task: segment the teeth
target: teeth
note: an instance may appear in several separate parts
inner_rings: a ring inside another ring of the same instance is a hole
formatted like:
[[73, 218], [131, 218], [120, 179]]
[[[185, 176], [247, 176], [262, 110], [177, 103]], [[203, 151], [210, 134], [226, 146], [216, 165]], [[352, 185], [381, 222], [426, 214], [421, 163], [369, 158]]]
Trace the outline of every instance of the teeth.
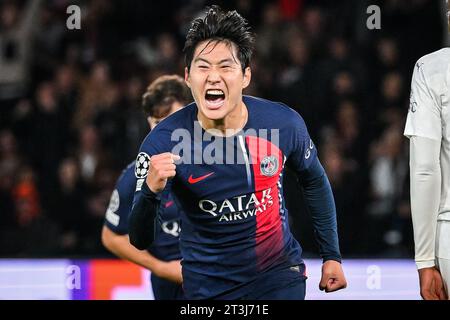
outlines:
[[224, 94], [222, 90], [207, 90], [207, 92], [206, 93], [210, 95], [222, 95]]

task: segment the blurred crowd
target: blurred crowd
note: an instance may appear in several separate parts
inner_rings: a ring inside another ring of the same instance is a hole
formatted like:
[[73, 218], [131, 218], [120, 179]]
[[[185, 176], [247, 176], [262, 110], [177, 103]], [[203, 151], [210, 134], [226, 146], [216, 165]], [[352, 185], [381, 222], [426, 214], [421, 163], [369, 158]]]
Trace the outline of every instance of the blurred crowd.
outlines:
[[[163, 73], [184, 73], [183, 44], [191, 19], [201, 14], [205, 5], [220, 4], [226, 9], [235, 9], [248, 19], [257, 35], [256, 51], [252, 62], [253, 82], [245, 93], [284, 102], [299, 112], [305, 120], [333, 188], [337, 209], [341, 248], [344, 257], [412, 257], [413, 245], [409, 201], [408, 142], [402, 134], [409, 103], [409, 85], [414, 63], [420, 57], [444, 46], [445, 31], [440, 4], [431, 0], [342, 1], [324, 0], [232, 1], [174, 0], [157, 1], [121, 0], [70, 1], [66, 0], [1, 0], [0, 9], [0, 257], [34, 256], [98, 256], [107, 254], [100, 241], [100, 232], [109, 198], [117, 178], [124, 166], [133, 160], [148, 128], [140, 108], [141, 96], [149, 83]], [[293, 231], [308, 255], [317, 252], [310, 220], [293, 175], [288, 174], [284, 182]], [[366, 27], [367, 7], [377, 3], [381, 9], [381, 30], [371, 30]], [[81, 9], [81, 30], [68, 30], [66, 7], [76, 3]]]

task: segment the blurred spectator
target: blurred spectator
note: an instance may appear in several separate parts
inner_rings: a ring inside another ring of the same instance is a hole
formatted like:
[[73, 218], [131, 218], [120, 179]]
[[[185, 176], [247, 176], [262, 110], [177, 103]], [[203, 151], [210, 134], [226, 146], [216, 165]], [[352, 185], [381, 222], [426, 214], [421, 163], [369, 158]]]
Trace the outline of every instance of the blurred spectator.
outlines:
[[176, 41], [174, 37], [170, 34], [164, 33], [159, 36], [157, 40], [157, 49], [158, 55], [156, 63], [157, 63], [158, 67], [164, 70], [164, 73], [172, 74], [173, 73], [177, 73], [183, 69], [180, 70], [178, 63], [179, 58], [178, 54], [180, 50], [178, 49]]
[[393, 72], [385, 75], [382, 80], [382, 84], [381, 93], [382, 100], [379, 107], [391, 107], [393, 106], [400, 107], [405, 98], [404, 95], [403, 84], [403, 80], [401, 76], [398, 72]]
[[325, 19], [323, 10], [319, 7], [310, 7], [305, 9], [301, 18], [304, 28], [304, 32], [308, 35], [310, 43], [312, 54], [316, 56], [323, 52], [325, 43], [323, 42], [325, 30]]
[[15, 218], [16, 222], [19, 227], [26, 227], [30, 225], [39, 218], [42, 212], [40, 203], [39, 194], [37, 190], [37, 186], [34, 180], [34, 174], [30, 167], [22, 167], [18, 172], [17, 182], [15, 184], [12, 191], [12, 195], [15, 203]]
[[256, 54], [264, 61], [269, 61], [273, 59], [273, 52], [279, 52], [283, 44], [281, 40], [280, 35], [282, 31], [283, 21], [281, 20], [281, 16], [279, 6], [275, 3], [269, 3], [264, 6], [262, 14], [262, 23], [257, 31], [258, 39], [255, 45], [256, 47]]
[[73, 66], [67, 65], [61, 65], [56, 69], [56, 73], [54, 81], [59, 100], [60, 108], [63, 114], [63, 120], [66, 127], [70, 128], [72, 119], [77, 107], [78, 101], [79, 90], [78, 89], [78, 77], [77, 72]]
[[82, 231], [86, 222], [86, 189], [81, 179], [77, 161], [73, 158], [66, 158], [61, 163], [58, 169], [58, 186], [57, 190], [53, 196], [53, 202], [50, 210], [49, 215], [56, 223], [59, 229], [59, 238], [57, 242], [59, 253], [65, 253], [76, 254], [81, 251], [81, 237]]
[[33, 29], [36, 24], [39, 12], [38, 9], [43, 0], [28, 0], [21, 8], [17, 1], [3, 1], [0, 5], [0, 46], [2, 49], [0, 53], [0, 99], [4, 100], [9, 99], [18, 98], [25, 94], [30, 77], [29, 72], [29, 62], [32, 52]]
[[285, 64], [279, 74], [278, 82], [280, 93], [280, 97], [283, 97], [283, 100], [292, 107], [298, 110], [303, 106], [308, 104], [305, 100], [308, 96], [307, 92], [308, 88], [306, 79], [310, 78], [311, 67], [308, 63], [310, 59], [309, 45], [306, 38], [298, 34], [294, 34], [288, 39], [287, 52], [287, 59], [285, 60]]
[[93, 181], [93, 183], [90, 187], [90, 191], [87, 197], [87, 212], [86, 219], [83, 225], [81, 233], [82, 237], [82, 247], [80, 251], [86, 254], [97, 254], [104, 251], [100, 236], [102, 227], [104, 222], [104, 215], [110, 199], [110, 196], [114, 188], [115, 182], [119, 175], [103, 163], [103, 166], [97, 169]]
[[312, 89], [313, 83], [307, 80], [312, 78], [314, 73], [314, 65], [311, 61], [311, 52], [308, 38], [302, 33], [292, 27], [286, 37], [285, 57], [278, 73], [278, 77], [276, 82], [277, 86], [277, 94], [274, 98], [287, 104], [291, 107], [300, 112], [307, 122], [315, 126], [319, 120], [311, 102], [312, 98], [309, 93]]
[[14, 207], [14, 215], [12, 225], [8, 228], [4, 229], [0, 236], [2, 244], [1, 250], [6, 254], [12, 254], [22, 256], [40, 256], [44, 254], [55, 254], [54, 245], [56, 230], [52, 221], [48, 220], [43, 214], [40, 199], [40, 194], [35, 179], [35, 174], [29, 166], [22, 166], [18, 171], [16, 179], [11, 194]]
[[361, 128], [359, 111], [356, 106], [355, 103], [349, 100], [344, 100], [339, 105], [335, 117], [335, 134], [339, 142], [339, 145], [345, 157], [352, 160], [356, 164], [362, 165], [366, 161], [367, 147], [364, 142], [366, 137], [365, 134]]
[[33, 64], [34, 69], [33, 71], [36, 76], [36, 81], [43, 81], [47, 79], [45, 77], [52, 73], [58, 67], [59, 63], [58, 59], [54, 59], [61, 57], [63, 48], [65, 44], [64, 33], [66, 28], [64, 15], [58, 15], [57, 10], [60, 8], [53, 8], [49, 5], [44, 3], [39, 18], [34, 26], [36, 36]]
[[110, 159], [115, 161], [118, 166], [126, 164], [128, 159], [122, 159], [122, 152], [126, 148], [125, 144], [126, 140], [124, 138], [126, 134], [125, 123], [125, 110], [120, 104], [120, 94], [118, 86], [113, 84], [108, 87], [103, 105], [99, 105], [98, 111], [94, 117], [92, 122], [97, 130], [99, 138], [99, 146], [103, 146], [104, 152], [111, 156]]
[[141, 142], [148, 133], [148, 124], [142, 115], [142, 110], [141, 106], [142, 100], [142, 95], [144, 91], [144, 86], [139, 77], [133, 77], [126, 82], [126, 85], [124, 97], [122, 104], [125, 114], [124, 123], [125, 121], [124, 129], [126, 130], [125, 135], [124, 144], [121, 152], [126, 162], [135, 157], [139, 149]]
[[377, 50], [379, 62], [379, 67], [378, 71], [384, 73], [395, 70], [398, 66], [399, 59], [399, 55], [397, 43], [393, 39], [387, 38], [383, 38], [378, 41]]
[[89, 77], [81, 84], [80, 100], [80, 104], [74, 119], [76, 128], [79, 129], [88, 124], [92, 123], [95, 117], [101, 109], [107, 106], [113, 100], [117, 97], [110, 97], [109, 94], [116, 94], [117, 92], [115, 88], [111, 88], [113, 85], [110, 76], [110, 70], [108, 64], [99, 61], [93, 65]]
[[69, 146], [66, 143], [68, 135], [67, 129], [64, 125], [61, 111], [59, 107], [53, 82], [46, 82], [39, 85], [36, 92], [36, 103], [35, 113], [31, 116], [30, 123], [31, 129], [27, 138], [30, 143], [30, 154], [39, 177], [39, 186], [42, 193], [42, 199], [46, 206], [56, 189], [57, 175], [57, 170], [60, 160]]
[[379, 140], [372, 144], [370, 152], [370, 161], [371, 165], [370, 174], [370, 201], [367, 208], [368, 222], [368, 231], [369, 253], [378, 253], [386, 252], [390, 249], [399, 248], [405, 239], [401, 233], [403, 226], [398, 223], [407, 223], [402, 219], [398, 219], [408, 214], [403, 209], [399, 212], [399, 205], [405, 191], [406, 182], [408, 175], [408, 162], [407, 155], [404, 151], [405, 145], [402, 133], [402, 128], [397, 126], [389, 126], [382, 134]]
[[80, 130], [79, 145], [79, 149], [77, 153], [78, 160], [80, 164], [80, 170], [81, 176], [85, 182], [89, 184], [93, 183], [95, 173], [99, 165], [100, 160], [102, 157], [102, 150], [100, 150], [99, 142], [98, 133], [96, 128], [92, 126], [86, 126]]
[[363, 234], [364, 230], [362, 228], [364, 216], [363, 213], [366, 199], [366, 195], [362, 192], [364, 184], [364, 177], [354, 161], [344, 158], [343, 154], [335, 144], [322, 145], [322, 161], [330, 181], [335, 199], [337, 214], [340, 247], [342, 254], [348, 256], [360, 254], [364, 253]]
[[0, 233], [2, 233], [2, 229], [14, 225], [14, 213], [15, 209], [14, 202], [12, 195], [14, 183], [19, 171], [22, 161], [18, 153], [16, 140], [12, 132], [8, 130], [0, 131]]

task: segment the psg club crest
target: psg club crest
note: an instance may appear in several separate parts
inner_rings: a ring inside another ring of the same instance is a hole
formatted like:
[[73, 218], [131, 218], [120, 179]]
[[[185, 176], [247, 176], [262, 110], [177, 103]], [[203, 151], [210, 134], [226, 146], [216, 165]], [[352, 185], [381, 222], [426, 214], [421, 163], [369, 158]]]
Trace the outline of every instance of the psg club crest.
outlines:
[[270, 155], [272, 156], [266, 156], [261, 162], [260, 167], [261, 173], [265, 176], [271, 177], [277, 173], [279, 166], [278, 158], [276, 156]]
[[135, 174], [136, 178], [141, 179], [146, 177], [148, 173], [149, 169], [150, 159], [149, 155], [144, 152], [140, 152], [137, 157], [136, 159], [135, 170]]

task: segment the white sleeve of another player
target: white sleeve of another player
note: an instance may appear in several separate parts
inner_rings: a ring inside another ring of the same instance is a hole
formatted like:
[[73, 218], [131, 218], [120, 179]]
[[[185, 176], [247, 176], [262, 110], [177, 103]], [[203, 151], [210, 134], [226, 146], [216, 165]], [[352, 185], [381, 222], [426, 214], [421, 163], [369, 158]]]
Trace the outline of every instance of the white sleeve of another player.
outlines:
[[427, 138], [414, 136], [410, 138], [410, 167], [411, 189], [411, 209], [414, 233], [415, 251], [415, 260], [418, 269], [435, 266], [435, 246], [437, 219], [440, 201], [441, 185], [440, 152], [440, 142]]
[[407, 118], [404, 134], [409, 138], [412, 136], [417, 136], [441, 141], [442, 133], [441, 111], [440, 98], [428, 84], [424, 69], [428, 66], [420, 60], [415, 65], [411, 83], [410, 106]]

